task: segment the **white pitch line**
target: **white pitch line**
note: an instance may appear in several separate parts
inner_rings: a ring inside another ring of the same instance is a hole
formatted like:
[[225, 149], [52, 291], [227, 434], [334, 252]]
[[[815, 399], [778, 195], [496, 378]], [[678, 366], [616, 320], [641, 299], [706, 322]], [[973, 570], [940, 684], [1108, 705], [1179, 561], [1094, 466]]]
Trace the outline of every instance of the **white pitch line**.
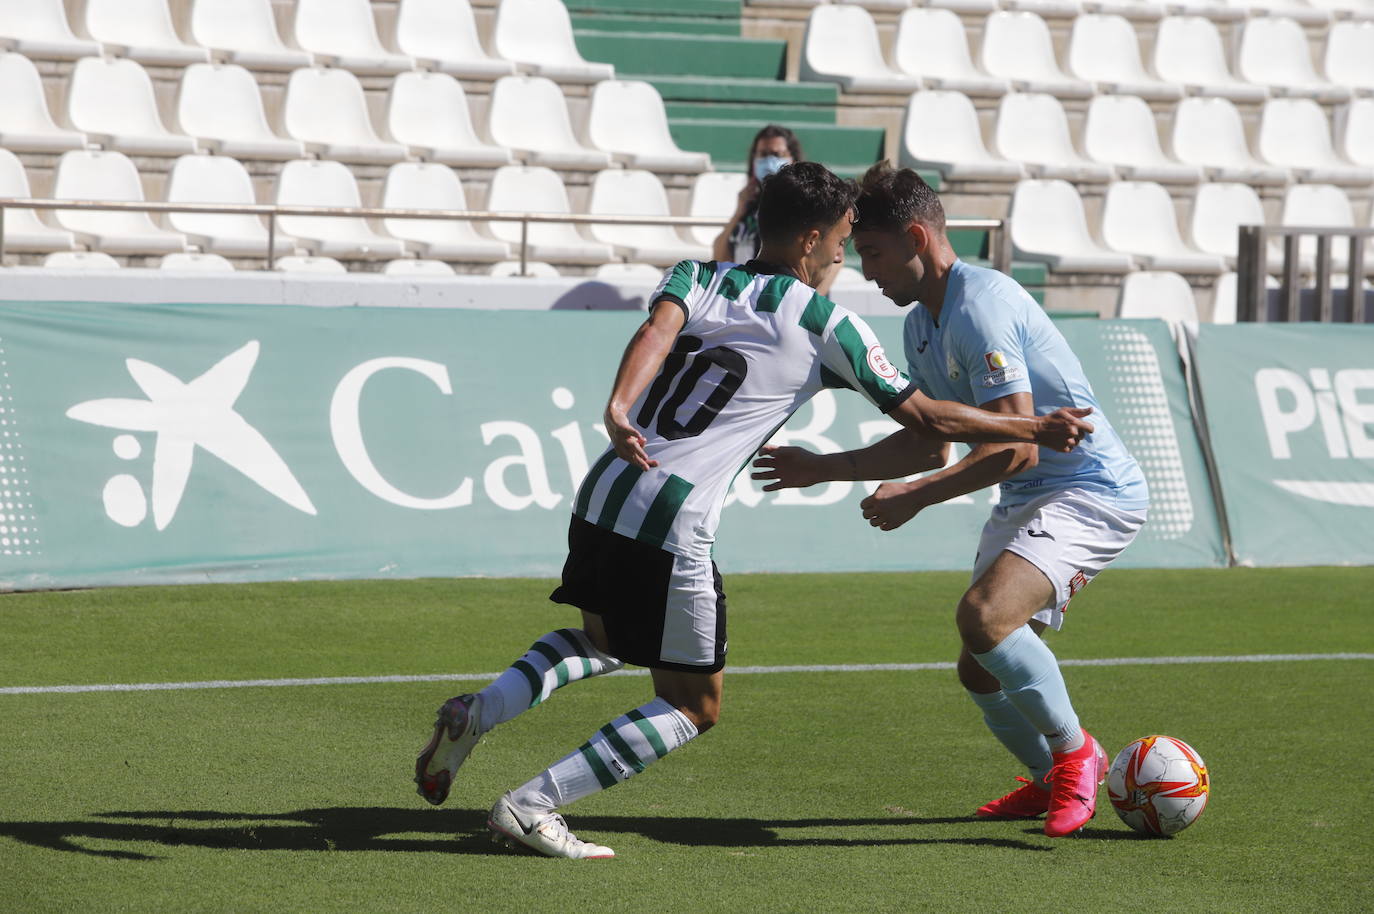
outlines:
[[[261, 687], [485, 681], [496, 678], [499, 673], [480, 673], [229, 680], [147, 683], [87, 684], [0, 687], [0, 695], [63, 693], [175, 691]], [[1195, 656], [1135, 657], [1060, 660], [1061, 666], [1101, 667], [1353, 660], [1374, 660], [1374, 653], [1327, 653], [1323, 654], [1270, 654]], [[753, 674], [949, 671], [956, 667], [952, 662], [755, 666], [727, 667], [730, 675]], [[616, 676], [648, 676], [648, 670], [636, 669], [609, 674]]]

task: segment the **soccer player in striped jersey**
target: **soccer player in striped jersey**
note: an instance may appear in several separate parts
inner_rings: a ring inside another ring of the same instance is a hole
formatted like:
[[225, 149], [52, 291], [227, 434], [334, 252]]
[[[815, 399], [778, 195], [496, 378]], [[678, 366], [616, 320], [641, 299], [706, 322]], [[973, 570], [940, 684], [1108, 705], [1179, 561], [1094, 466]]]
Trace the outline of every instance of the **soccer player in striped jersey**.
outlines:
[[955, 612], [963, 647], [958, 663], [959, 677], [992, 733], [1028, 770], [1023, 786], [977, 810], [979, 816], [994, 818], [1046, 817], [1044, 832], [1054, 838], [1077, 832], [1094, 814], [1097, 789], [1106, 773], [1106, 756], [1097, 741], [1080, 726], [1056, 658], [1039, 636], [1047, 626], [1060, 627], [1070, 599], [1129, 545], [1145, 521], [1148, 499], [1145, 477], [1100, 409], [1079, 361], [1039, 305], [1011, 277], [959, 261], [948, 242], [940, 199], [913, 170], [894, 171], [882, 163], [864, 176], [857, 202], [855, 245], [868, 276], [900, 307], [919, 302], [906, 319], [905, 346], [911, 380], [929, 395], [1005, 414], [1031, 416], [1070, 406], [1093, 407], [1097, 429], [1085, 446], [1064, 454], [1020, 444], [984, 444], [947, 469], [948, 446], [932, 449], [909, 427], [861, 451], [817, 456], [799, 448], [769, 449], [756, 463], [754, 478], [771, 480], [766, 490], [839, 479], [891, 480], [913, 473], [940, 470], [909, 483], [886, 482], [860, 504], [865, 518], [882, 530], [894, 530], [930, 506], [998, 483], [1001, 497], [981, 535], [970, 587]]
[[825, 387], [850, 387], [891, 417], [923, 436], [950, 439], [1038, 442], [1057, 449], [1072, 449], [1092, 427], [1082, 419], [1090, 410], [1065, 410], [1050, 417], [1012, 417], [926, 398], [892, 365], [866, 323], [812, 290], [810, 283], [840, 256], [851, 227], [853, 187], [816, 163], [798, 163], [767, 179], [758, 204], [762, 241], [759, 259], [744, 264], [683, 262], [668, 271], [653, 297], [650, 315], [623, 355], [603, 419], [612, 444], [589, 470], [575, 498], [569, 533], [569, 554], [553, 600], [582, 610], [582, 626], [546, 633], [502, 675], [480, 692], [451, 699], [440, 708], [432, 738], [415, 763], [419, 793], [433, 804], [443, 803], [457, 770], [482, 734], [547, 699], [556, 688], [633, 664], [651, 668], [654, 699], [605, 724], [580, 747], [496, 802], [488, 819], [495, 837], [548, 855], [574, 858], [613, 857], [611, 849], [572, 836], [557, 809], [627, 779], [716, 724], [726, 652], [726, 601], [710, 547], [730, 483], [757, 450], [800, 406]]

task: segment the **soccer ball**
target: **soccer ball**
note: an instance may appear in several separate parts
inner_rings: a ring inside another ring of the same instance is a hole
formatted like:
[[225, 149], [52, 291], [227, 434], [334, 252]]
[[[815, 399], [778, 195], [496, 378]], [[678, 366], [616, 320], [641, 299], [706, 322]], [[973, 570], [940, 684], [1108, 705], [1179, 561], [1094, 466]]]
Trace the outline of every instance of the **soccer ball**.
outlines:
[[1120, 818], [1132, 828], [1145, 834], [1164, 836], [1175, 834], [1192, 824], [1203, 812], [1209, 799], [1209, 773], [1204, 761], [1192, 747], [1177, 738], [1155, 735], [1135, 740], [1117, 755], [1110, 768], [1107, 783], [1110, 800]]

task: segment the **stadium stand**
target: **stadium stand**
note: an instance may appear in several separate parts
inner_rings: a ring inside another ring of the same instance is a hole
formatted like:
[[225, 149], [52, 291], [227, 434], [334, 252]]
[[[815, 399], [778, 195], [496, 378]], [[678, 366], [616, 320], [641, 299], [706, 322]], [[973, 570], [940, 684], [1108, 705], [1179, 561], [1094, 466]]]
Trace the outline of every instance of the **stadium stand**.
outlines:
[[1233, 268], [1236, 264], [1238, 244], [1238, 229], [1240, 225], [1264, 223], [1265, 217], [1263, 203], [1254, 188], [1242, 183], [1217, 182], [1201, 185], [1194, 201], [1187, 237], [1192, 246], [1200, 251], [1222, 257], [1226, 264]]
[[166, 0], [85, 0], [81, 24], [84, 32], [107, 49], [118, 48], [121, 56], [145, 65], [162, 66], [180, 66], [209, 60], [209, 53], [205, 48], [184, 43], [176, 32]]
[[307, 147], [300, 139], [284, 139], [274, 133], [269, 124], [258, 85], [251, 72], [239, 64], [192, 64], [183, 71], [176, 98], [176, 119], [179, 129], [194, 140], [201, 148], [221, 154], [247, 159], [288, 160], [305, 156]]
[[272, 10], [271, 0], [193, 0], [188, 27], [190, 35], [195, 42], [210, 50], [212, 56], [251, 70], [292, 70], [312, 65], [313, 57], [301, 50], [288, 47], [282, 40]]
[[466, 94], [460, 82], [448, 73], [414, 71], [396, 75], [386, 98], [386, 132], [391, 140], [406, 147], [410, 155], [426, 160], [459, 167], [493, 168], [515, 163], [510, 149], [483, 141], [474, 126]]
[[1017, 183], [1011, 202], [1011, 237], [1015, 253], [1021, 258], [1045, 263], [1058, 272], [1129, 273], [1135, 266], [1129, 255], [1111, 251], [1099, 243], [1090, 232], [1082, 200], [1073, 185], [1063, 180], [1042, 180], [1028, 179]]
[[[1323, 57], [1323, 72], [1328, 80], [1364, 94], [1374, 93], [1374, 21], [1346, 21], [1333, 24], [1327, 36]], [[1368, 9], [1368, 15], [1374, 18], [1374, 5]]]
[[597, 267], [593, 275], [596, 279], [607, 280], [613, 282], [628, 282], [655, 285], [662, 279], [663, 269], [655, 265], [642, 263], [608, 263]]
[[[157, 226], [146, 212], [59, 210], [53, 215], [60, 226], [75, 234], [81, 243], [107, 254], [161, 254], [184, 251], [187, 245], [183, 235]], [[73, 150], [63, 154], [57, 164], [53, 190], [53, 198], [107, 201], [141, 201], [145, 199], [140, 177], [133, 161], [118, 151]]]
[[382, 270], [384, 275], [417, 278], [452, 277], [456, 275], [454, 269], [443, 261], [420, 259], [402, 259], [388, 262]]
[[1314, 101], [1304, 98], [1278, 98], [1267, 100], [1262, 109], [1256, 150], [1261, 159], [1277, 166], [1288, 168], [1299, 181], [1366, 187], [1374, 182], [1374, 170], [1359, 167], [1341, 159], [1336, 153], [1331, 138], [1331, 125], [1321, 107]]
[[381, 44], [369, 0], [294, 0], [293, 32], [296, 45], [314, 56], [314, 62], [342, 69], [358, 75], [390, 75], [414, 69], [415, 63], [411, 57], [390, 52]]
[[612, 158], [609, 153], [584, 146], [575, 136], [564, 93], [553, 80], [538, 76], [508, 76], [497, 80], [492, 88], [489, 112], [489, 132], [495, 143], [518, 151], [527, 163], [551, 168], [598, 170], [611, 166]]
[[931, 7], [910, 8], [901, 15], [895, 36], [894, 63], [899, 71], [920, 78], [923, 85], [928, 88], [958, 92], [971, 96], [999, 97], [1010, 90], [1010, 80], [992, 77], [977, 68], [972, 59], [968, 38], [963, 22], [953, 10]]
[[1107, 248], [1129, 255], [1148, 270], [1217, 275], [1225, 270], [1225, 263], [1221, 257], [1197, 251], [1186, 244], [1179, 233], [1177, 215], [1169, 194], [1162, 185], [1153, 182], [1117, 181], [1108, 186], [1102, 206], [1101, 236]]
[[1175, 109], [1171, 144], [1175, 157], [1186, 163], [1203, 167], [1211, 180], [1259, 185], [1285, 185], [1290, 177], [1287, 169], [1268, 165], [1255, 158], [1250, 151], [1240, 113], [1232, 103], [1223, 97], [1206, 98], [1185, 98]]
[[1268, 96], [1267, 89], [1237, 79], [1230, 71], [1221, 35], [1217, 25], [1207, 17], [1199, 15], [1166, 16], [1159, 22], [1152, 57], [1152, 69], [1160, 79], [1176, 84], [1188, 95], [1224, 98], [1237, 103], [1259, 102]]
[[197, 151], [196, 142], [189, 137], [171, 132], [163, 123], [151, 79], [142, 66], [130, 59], [120, 58], [88, 57], [77, 61], [70, 80], [68, 115], [73, 126], [87, 135], [88, 139], [107, 148], [133, 155], [175, 155]]
[[220, 255], [212, 253], [194, 253], [188, 252], [169, 254], [161, 258], [158, 264], [159, 269], [171, 272], [233, 272], [235, 268], [231, 261]]
[[1185, 322], [1196, 322], [1198, 318], [1197, 302], [1192, 288], [1184, 277], [1175, 272], [1163, 271], [1143, 271], [1126, 275], [1121, 283], [1116, 312], [1118, 318], [1159, 318], [1174, 324]]
[[998, 105], [994, 147], [1006, 159], [1024, 164], [1031, 175], [1040, 178], [1057, 178], [1086, 183], [1099, 183], [1111, 181], [1115, 173], [1110, 166], [1091, 160], [1079, 154], [1073, 144], [1067, 115], [1061, 102], [1052, 95], [1035, 92], [1013, 92], [1003, 97]]
[[1114, 15], [1084, 14], [1076, 18], [1070, 35], [1067, 58], [1068, 72], [1076, 78], [1093, 83], [1097, 92], [1134, 96], [1149, 100], [1172, 101], [1181, 98], [1183, 93], [1178, 85], [1155, 78], [1145, 71], [1135, 27], [1124, 16]]
[[1237, 56], [1237, 72], [1246, 81], [1268, 88], [1273, 94], [1313, 98], [1323, 102], [1345, 101], [1351, 94], [1349, 88], [1335, 84], [1319, 75], [1313, 65], [1311, 53], [1302, 26], [1294, 19], [1276, 16], [1250, 19], [1242, 26]]
[[0, 95], [0, 149], [21, 152], [58, 152], [85, 147], [87, 140], [83, 133], [61, 127], [53, 120], [44, 92], [41, 76], [31, 60], [17, 52], [0, 53], [0, 84], [6, 88]]
[[[283, 215], [277, 218], [278, 226], [312, 254], [374, 260], [400, 257], [405, 251], [401, 241], [378, 234], [362, 218]], [[279, 204], [316, 207], [361, 207], [361, 198], [357, 182], [352, 172], [340, 162], [319, 160], [295, 160], [285, 164], [277, 179], [275, 202]]]
[[[220, 156], [188, 155], [177, 159], [168, 177], [166, 200], [175, 203], [207, 203], [252, 204], [256, 202], [251, 178], [242, 164], [232, 157]], [[167, 219], [170, 226], [185, 235], [190, 242], [203, 250], [222, 255], [265, 259], [268, 246], [268, 232], [261, 218], [250, 214], [169, 213]], [[274, 252], [279, 255], [292, 252], [292, 241], [279, 233], [274, 240]]]
[[570, 15], [561, 0], [501, 0], [495, 17], [493, 45], [499, 56], [523, 65], [536, 75], [561, 82], [580, 82], [591, 83], [615, 77], [615, 66], [586, 60], [579, 51], [573, 35]]
[[592, 88], [587, 130], [592, 147], [611, 154], [628, 167], [675, 173], [698, 173], [711, 169], [710, 155], [701, 153], [685, 152], [677, 146], [670, 133], [663, 99], [650, 83], [641, 81], [603, 80]]
[[1155, 116], [1142, 98], [1126, 95], [1098, 95], [1089, 104], [1083, 128], [1083, 144], [1087, 158], [1112, 167], [1121, 178], [1134, 181], [1152, 181], [1173, 184], [1197, 184], [1205, 177], [1201, 166], [1184, 164], [1167, 156], [1160, 145]]
[[357, 76], [345, 69], [313, 67], [292, 71], [287, 84], [282, 116], [284, 131], [288, 136], [306, 144], [308, 151], [317, 151], [327, 158], [341, 162], [387, 164], [405, 160], [409, 154], [404, 145], [383, 141], [372, 124], [363, 88]]
[[72, 60], [101, 53], [99, 42], [80, 38], [74, 33], [68, 20], [63, 0], [27, 0], [20, 3], [7, 3], [0, 7], [0, 39], [11, 49], [31, 58], [61, 60]]
[[836, 82], [847, 92], [907, 94], [920, 88], [920, 78], [902, 73], [890, 66], [884, 58], [875, 22], [869, 12], [861, 7], [850, 5], [823, 5], [815, 8], [808, 21], [802, 48], [801, 74], [804, 79]]
[[[1356, 222], [1350, 200], [1341, 188], [1328, 184], [1301, 184], [1290, 186], [1285, 193], [1279, 223], [1285, 226], [1341, 227], [1355, 228]], [[1300, 270], [1304, 273], [1311, 273], [1315, 268], [1317, 241], [1314, 235], [1301, 235], [1298, 246]], [[1348, 244], [1331, 244], [1332, 264], [1335, 270], [1344, 271], [1348, 264]], [[1272, 238], [1268, 259], [1275, 263], [1282, 263], [1282, 238]]]
[[482, 46], [472, 9], [465, 0], [400, 0], [396, 16], [395, 40], [398, 50], [416, 60], [417, 65], [459, 78], [489, 80], [516, 73], [516, 65], [511, 61], [489, 55]]
[[989, 153], [983, 142], [977, 113], [971, 99], [959, 92], [931, 90], [914, 93], [909, 100], [904, 119], [899, 159], [901, 165], [918, 169], [936, 169], [944, 180], [1013, 181], [1026, 177], [1026, 166]]
[[[488, 191], [487, 208], [493, 212], [510, 212], [568, 214], [571, 210], [565, 187], [555, 172], [548, 168], [537, 166], [507, 166], [495, 171]], [[611, 245], [585, 240], [574, 225], [567, 223], [531, 223], [528, 227], [528, 255], [533, 259], [557, 263], [598, 264], [615, 258]], [[497, 238], [514, 244], [520, 242], [521, 230], [518, 222], [492, 222], [489, 229]]]
[[47, 255], [43, 262], [44, 269], [65, 270], [116, 270], [121, 268], [120, 263], [111, 255], [96, 251], [72, 251], [70, 252], [58, 252]]
[[[632, 261], [645, 262], [667, 268], [682, 259], [710, 260], [709, 247], [685, 243], [670, 225], [651, 225], [591, 224], [590, 233], [596, 240], [615, 247], [616, 254]], [[599, 172], [592, 182], [588, 214], [608, 214], [670, 216], [666, 191], [658, 178], [648, 171], [633, 169], [616, 169]]]
[[558, 278], [562, 275], [553, 265], [539, 261], [526, 261], [523, 272], [519, 261], [503, 261], [492, 266], [487, 274], [493, 277], [506, 277], [523, 276], [529, 278]]
[[1374, 168], [1374, 99], [1358, 98], [1337, 110], [1335, 124], [1336, 148], [1346, 159], [1357, 165], [1367, 168]]
[[329, 257], [292, 255], [280, 258], [275, 262], [274, 270], [286, 273], [321, 274], [342, 274], [348, 272], [345, 266], [337, 260]]
[[[746, 176], [740, 172], [707, 172], [697, 176], [692, 183], [688, 215], [695, 218], [716, 218], [723, 223], [733, 214], [739, 194], [746, 182]], [[694, 226], [689, 228], [687, 234], [695, 243], [709, 247], [720, 233], [720, 229], [707, 226]]]
[[[54, 228], [40, 221], [35, 210], [14, 208], [4, 211], [4, 232], [6, 246], [13, 250], [39, 253], [71, 250], [76, 244], [72, 232]], [[0, 196], [25, 198], [32, 196], [26, 171], [17, 156], [7, 149], [0, 148]]]
[[1032, 12], [1000, 10], [987, 17], [984, 27], [980, 56], [982, 68], [991, 75], [1009, 80], [1017, 91], [1048, 94], [1064, 99], [1090, 98], [1094, 93], [1094, 86], [1089, 82], [1065, 75], [1056, 58], [1051, 33], [1044, 19]]
[[[387, 234], [406, 242], [408, 248], [428, 259], [488, 263], [511, 257], [510, 245], [502, 241], [480, 237], [469, 222], [453, 220], [388, 218], [382, 221]], [[465, 210], [469, 208], [464, 190], [458, 176], [447, 166], [434, 163], [399, 163], [388, 169], [382, 194], [382, 207], [387, 208], [426, 210]]]

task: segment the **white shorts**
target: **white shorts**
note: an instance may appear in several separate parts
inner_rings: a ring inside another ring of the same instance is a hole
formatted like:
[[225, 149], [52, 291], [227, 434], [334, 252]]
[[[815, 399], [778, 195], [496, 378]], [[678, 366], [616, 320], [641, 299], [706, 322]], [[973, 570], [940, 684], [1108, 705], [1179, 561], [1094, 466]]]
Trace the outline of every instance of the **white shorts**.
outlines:
[[976, 583], [1004, 550], [1022, 557], [1041, 570], [1055, 589], [1049, 603], [1032, 617], [1059, 630], [1070, 599], [1108, 565], [1130, 544], [1146, 520], [1146, 511], [1130, 512], [1113, 508], [1080, 488], [1053, 492], [1014, 507], [996, 507], [983, 529], [971, 579]]

